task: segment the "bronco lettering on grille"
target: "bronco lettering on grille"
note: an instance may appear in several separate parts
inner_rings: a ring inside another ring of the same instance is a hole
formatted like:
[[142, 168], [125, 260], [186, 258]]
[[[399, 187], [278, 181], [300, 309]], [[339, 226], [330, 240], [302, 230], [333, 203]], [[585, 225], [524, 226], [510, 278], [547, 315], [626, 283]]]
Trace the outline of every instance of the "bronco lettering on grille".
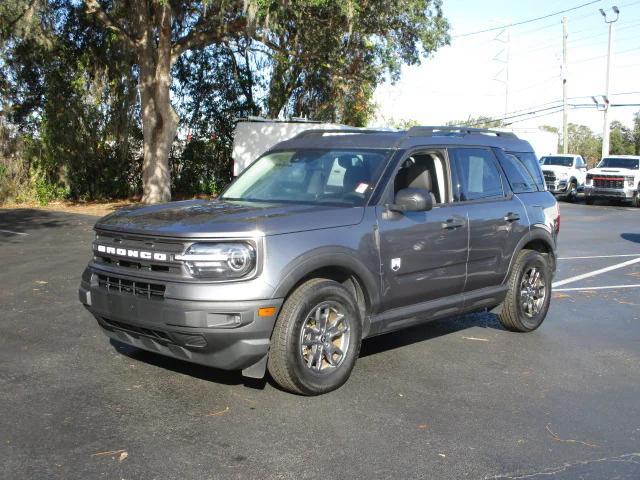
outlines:
[[96, 250], [100, 253], [104, 253], [108, 255], [113, 255], [131, 258], [138, 258], [146, 260], [163, 261], [168, 261], [169, 257], [166, 253], [135, 250], [108, 246], [96, 244]]

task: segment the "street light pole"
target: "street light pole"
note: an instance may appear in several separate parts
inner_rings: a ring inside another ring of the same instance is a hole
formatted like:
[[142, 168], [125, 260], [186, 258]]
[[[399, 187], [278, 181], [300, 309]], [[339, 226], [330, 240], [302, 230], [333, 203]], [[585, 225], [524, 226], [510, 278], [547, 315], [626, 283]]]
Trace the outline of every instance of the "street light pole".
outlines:
[[563, 131], [562, 135], [563, 151], [564, 155], [568, 153], [568, 106], [567, 99], [568, 95], [567, 88], [568, 75], [567, 68], [567, 38], [568, 34], [567, 27], [567, 17], [563, 17], [562, 21], [563, 27], [563, 49], [562, 72], [563, 98]]
[[600, 8], [600, 12], [608, 26], [608, 47], [606, 71], [603, 118], [603, 126], [602, 157], [609, 156], [610, 136], [610, 128], [608, 116], [610, 102], [609, 97], [610, 75], [610, 70], [612, 46], [612, 40], [613, 24], [618, 20], [620, 11], [617, 6], [613, 6], [612, 9], [616, 16], [613, 20], [608, 20], [606, 12]]

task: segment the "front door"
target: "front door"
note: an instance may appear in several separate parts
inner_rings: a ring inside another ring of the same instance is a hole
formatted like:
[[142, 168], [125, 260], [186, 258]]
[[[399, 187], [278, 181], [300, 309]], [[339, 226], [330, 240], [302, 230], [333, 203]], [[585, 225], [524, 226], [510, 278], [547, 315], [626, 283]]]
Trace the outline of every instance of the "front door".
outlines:
[[434, 208], [426, 212], [393, 213], [384, 206], [376, 207], [379, 232], [382, 286], [382, 301], [384, 310], [409, 306], [462, 293], [465, 282], [469, 226], [465, 206], [451, 203], [449, 167], [443, 152], [426, 152], [412, 154], [397, 173], [392, 194], [403, 188], [423, 188], [434, 192]]

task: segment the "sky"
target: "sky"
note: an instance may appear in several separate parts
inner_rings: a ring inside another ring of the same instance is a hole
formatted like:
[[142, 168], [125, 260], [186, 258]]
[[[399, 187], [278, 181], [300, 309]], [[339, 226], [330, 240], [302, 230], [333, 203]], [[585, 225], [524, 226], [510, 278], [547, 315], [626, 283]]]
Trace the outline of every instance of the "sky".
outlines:
[[[388, 126], [391, 121], [414, 120], [425, 125], [435, 125], [482, 115], [496, 118], [515, 115], [527, 111], [549, 109], [531, 115], [512, 118], [513, 127], [531, 128], [543, 125], [562, 126], [562, 113], [556, 113], [554, 107], [562, 98], [562, 17], [567, 16], [568, 33], [567, 44], [568, 59], [567, 78], [569, 104], [594, 104], [591, 96], [604, 94], [608, 29], [598, 9], [607, 11], [610, 19], [616, 18], [611, 8], [614, 4], [620, 8], [619, 20], [614, 24], [610, 88], [611, 103], [640, 103], [640, 0], [602, 0], [566, 13], [522, 25], [475, 35], [457, 36], [542, 16], [588, 3], [589, 0], [443, 0], [443, 10], [451, 25], [451, 45], [442, 48], [418, 66], [403, 67], [401, 78], [395, 85], [385, 83], [377, 88], [374, 98], [378, 108], [375, 126]], [[587, 125], [597, 133], [602, 132], [603, 114], [595, 108], [572, 108], [569, 112], [569, 122]], [[640, 111], [638, 106], [610, 108], [609, 118], [631, 126], [634, 112]], [[506, 64], [508, 64], [508, 97], [505, 102]]]

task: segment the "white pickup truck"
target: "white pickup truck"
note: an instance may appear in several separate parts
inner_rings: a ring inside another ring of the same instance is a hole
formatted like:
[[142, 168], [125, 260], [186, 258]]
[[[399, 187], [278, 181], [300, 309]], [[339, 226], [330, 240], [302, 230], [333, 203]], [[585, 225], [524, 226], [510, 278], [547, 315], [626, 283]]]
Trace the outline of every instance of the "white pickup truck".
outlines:
[[540, 162], [548, 192], [549, 191], [558, 197], [562, 197], [571, 202], [576, 199], [578, 192], [582, 190], [585, 184], [587, 171], [586, 163], [580, 155], [562, 154], [555, 154], [541, 157]]
[[585, 188], [585, 202], [592, 205], [596, 199], [615, 199], [619, 200], [630, 201], [634, 207], [640, 207], [640, 156], [618, 155], [604, 157], [596, 167], [587, 172]]

